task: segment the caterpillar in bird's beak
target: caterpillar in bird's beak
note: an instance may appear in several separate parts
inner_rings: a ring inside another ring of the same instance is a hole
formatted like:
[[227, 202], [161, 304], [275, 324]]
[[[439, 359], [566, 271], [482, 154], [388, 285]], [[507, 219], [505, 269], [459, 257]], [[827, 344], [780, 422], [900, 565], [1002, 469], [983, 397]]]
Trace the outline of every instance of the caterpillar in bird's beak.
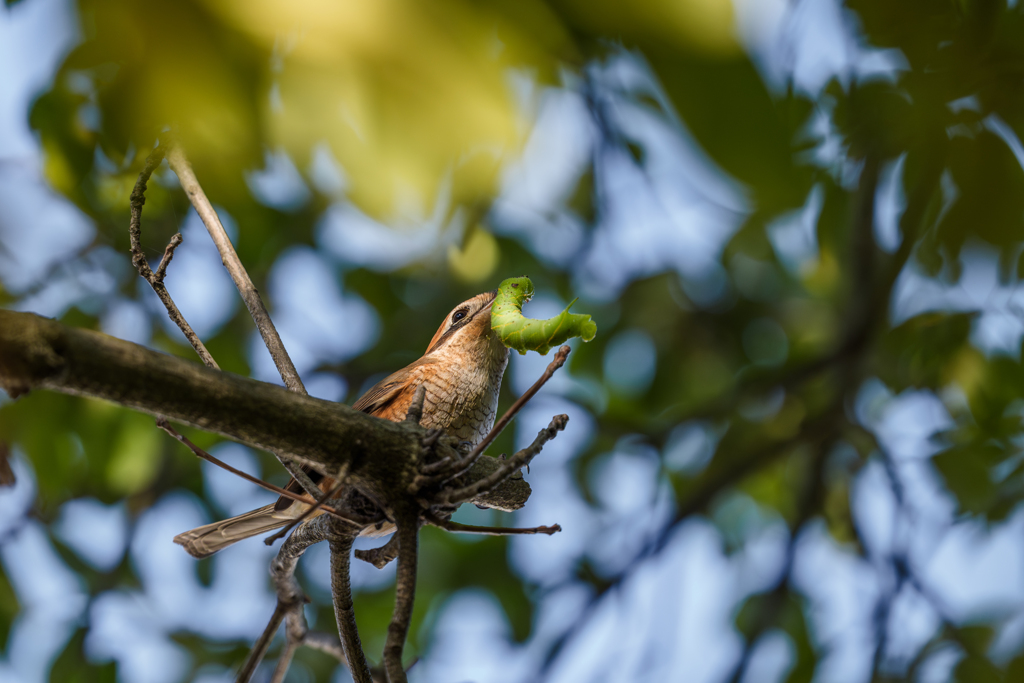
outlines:
[[532, 350], [544, 355], [552, 348], [574, 337], [580, 337], [586, 342], [595, 338], [597, 327], [590, 315], [569, 313], [569, 308], [576, 302], [576, 298], [558, 316], [545, 320], [527, 319], [522, 313], [522, 307], [534, 295], [534, 287], [528, 276], [506, 279], [500, 284], [491, 309], [491, 329], [497, 334], [504, 345], [525, 355], [526, 351]]

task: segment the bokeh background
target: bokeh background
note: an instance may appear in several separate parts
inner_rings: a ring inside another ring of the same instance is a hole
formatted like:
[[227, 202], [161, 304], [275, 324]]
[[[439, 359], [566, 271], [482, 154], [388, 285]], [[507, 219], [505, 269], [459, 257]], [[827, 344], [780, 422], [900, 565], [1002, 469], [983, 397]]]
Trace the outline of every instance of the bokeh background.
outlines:
[[[556, 536], [478, 539], [425, 529], [411, 651], [419, 657], [412, 680], [492, 682], [685, 681], [1024, 681], [1024, 370], [1020, 365], [1024, 324], [1024, 8], [1018, 0], [605, 0], [265, 1], [9, 0], [0, 11], [0, 302], [189, 358], [194, 356], [128, 260], [128, 196], [146, 153], [166, 130], [180, 139], [252, 274], [312, 395], [350, 403], [375, 380], [417, 358], [451, 306], [509, 276], [529, 274], [539, 289], [526, 314], [546, 318], [575, 296], [600, 327], [497, 444], [494, 454], [521, 446], [557, 412], [572, 420], [530, 469], [533, 498], [518, 514], [462, 509], [455, 518], [467, 523], [563, 526]], [[266, 573], [273, 550], [251, 540], [198, 563], [170, 542], [176, 532], [268, 502], [269, 494], [198, 461], [143, 416], [96, 401], [38, 392], [13, 402], [0, 393], [0, 439], [10, 444], [17, 485], [0, 490], [0, 681], [227, 682], [274, 607]], [[154, 264], [174, 231], [185, 235], [165, 282], [183, 312], [225, 370], [280, 382], [201, 224], [165, 164], [151, 182], [143, 217], [143, 244]], [[356, 609], [367, 652], [378, 658], [390, 612], [394, 571], [355, 563]], [[312, 624], [332, 631], [326, 549], [314, 547], [300, 564]], [[281, 484], [286, 478], [273, 457], [190, 431], [196, 441], [230, 463]], [[324, 655], [302, 650], [288, 681], [349, 681], [348, 672]], [[512, 359], [501, 397], [506, 406], [538, 376], [546, 361], [532, 354]]]

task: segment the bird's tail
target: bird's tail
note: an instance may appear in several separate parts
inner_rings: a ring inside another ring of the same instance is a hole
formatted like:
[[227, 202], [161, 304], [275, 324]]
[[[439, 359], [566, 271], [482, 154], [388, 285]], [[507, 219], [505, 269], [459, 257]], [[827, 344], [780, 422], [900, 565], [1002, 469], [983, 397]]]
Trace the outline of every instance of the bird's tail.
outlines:
[[275, 505], [271, 504], [231, 518], [195, 528], [177, 535], [173, 540], [184, 548], [192, 557], [204, 558], [238, 541], [285, 526], [292, 519], [274, 510]]

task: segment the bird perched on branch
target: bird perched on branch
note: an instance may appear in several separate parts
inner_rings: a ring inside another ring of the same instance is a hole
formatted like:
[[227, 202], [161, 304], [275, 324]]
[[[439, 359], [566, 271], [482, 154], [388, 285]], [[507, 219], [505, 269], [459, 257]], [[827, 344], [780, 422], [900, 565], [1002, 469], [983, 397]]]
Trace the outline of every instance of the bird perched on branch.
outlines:
[[[441, 324], [421, 358], [384, 379], [366, 392], [352, 407], [374, 416], [398, 422], [404, 420], [418, 387], [425, 387], [423, 415], [420, 424], [427, 429], [441, 429], [446, 434], [475, 446], [490, 430], [495, 418], [501, 381], [508, 361], [509, 351], [491, 329], [491, 306], [496, 294], [496, 290], [472, 297], [455, 307]], [[303, 513], [307, 506], [282, 496], [277, 502], [226, 520], [199, 527], [175, 536], [174, 541], [195, 557], [204, 558], [237, 541], [283, 527]], [[317, 483], [323, 492], [330, 491], [336, 482], [326, 476]], [[293, 479], [287, 489], [299, 493], [303, 490]], [[311, 471], [314, 481], [322, 475]]]

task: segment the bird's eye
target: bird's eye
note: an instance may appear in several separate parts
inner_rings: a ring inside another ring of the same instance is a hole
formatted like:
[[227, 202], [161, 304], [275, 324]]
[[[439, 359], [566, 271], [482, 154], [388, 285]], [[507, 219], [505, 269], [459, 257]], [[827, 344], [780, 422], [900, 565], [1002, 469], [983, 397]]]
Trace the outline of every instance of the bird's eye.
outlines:
[[456, 323], [460, 321], [466, 317], [467, 313], [466, 309], [461, 309], [457, 311], [452, 315], [452, 324]]

